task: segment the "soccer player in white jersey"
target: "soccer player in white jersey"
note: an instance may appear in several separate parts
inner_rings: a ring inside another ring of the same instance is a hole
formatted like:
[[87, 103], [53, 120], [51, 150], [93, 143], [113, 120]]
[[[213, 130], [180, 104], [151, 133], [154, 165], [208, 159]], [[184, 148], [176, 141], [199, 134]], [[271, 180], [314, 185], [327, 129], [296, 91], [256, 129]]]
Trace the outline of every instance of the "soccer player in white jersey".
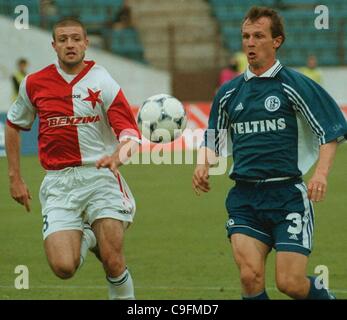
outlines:
[[6, 144], [11, 196], [29, 211], [31, 196], [22, 176], [20, 168], [20, 130], [30, 130], [35, 118], [39, 117], [39, 156], [41, 164], [47, 172], [40, 189], [40, 201], [42, 206], [44, 247], [50, 267], [59, 278], [66, 279], [71, 278], [82, 264], [89, 249], [93, 250], [98, 249], [98, 254], [106, 273], [110, 299], [134, 299], [134, 290], [132, 278], [127, 268], [123, 252], [123, 238], [126, 227], [132, 222], [135, 211], [135, 202], [129, 188], [117, 169], [137, 150], [141, 137], [127, 100], [117, 83], [104, 68], [84, 59], [88, 41], [85, 28], [81, 22], [73, 18], [66, 18], [56, 23], [53, 29], [53, 46], [58, 58], [56, 62], [37, 72], [29, 75], [21, 83], [19, 96], [8, 111], [6, 131]]

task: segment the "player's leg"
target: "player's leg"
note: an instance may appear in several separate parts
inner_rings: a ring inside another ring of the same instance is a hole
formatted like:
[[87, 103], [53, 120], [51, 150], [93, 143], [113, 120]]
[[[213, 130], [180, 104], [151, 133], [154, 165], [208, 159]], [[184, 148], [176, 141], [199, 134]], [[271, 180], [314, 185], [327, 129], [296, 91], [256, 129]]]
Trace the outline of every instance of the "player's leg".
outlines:
[[44, 246], [47, 258], [50, 266], [53, 271], [58, 277], [63, 279], [67, 279], [72, 277], [76, 271], [80, 263], [80, 250], [81, 244], [82, 232], [78, 230], [66, 230], [64, 231], [59, 231], [52, 233], [48, 235], [44, 242]]
[[123, 253], [123, 239], [124, 237], [123, 222], [114, 219], [108, 218], [101, 219], [96, 219], [92, 226], [98, 244], [100, 257], [103, 263], [104, 268], [107, 274], [111, 277], [116, 277], [125, 271], [125, 259]]
[[314, 216], [313, 207], [307, 196], [307, 190], [304, 183], [298, 183], [291, 186], [276, 189], [277, 197], [284, 199], [286, 205], [281, 206], [286, 209], [272, 214], [274, 223], [273, 234], [275, 240], [276, 258], [276, 281], [278, 289], [282, 292], [295, 299], [329, 299], [334, 298], [326, 288], [316, 287], [314, 277], [307, 277], [306, 270], [307, 269], [308, 257], [311, 253], [314, 228]]
[[304, 299], [308, 296], [310, 288], [310, 280], [307, 278], [306, 273], [308, 257], [302, 254], [294, 252], [278, 252], [276, 255], [276, 283], [279, 290], [283, 293], [295, 299]]
[[135, 201], [124, 179], [119, 175], [115, 176], [107, 169], [100, 169], [92, 175], [94, 188], [87, 207], [86, 212], [88, 221], [91, 225], [96, 237], [99, 256], [105, 270], [109, 288], [109, 299], [134, 299], [134, 290], [132, 278], [129, 271], [126, 266], [123, 250], [123, 244], [124, 232], [127, 226], [132, 223], [135, 212]]
[[234, 233], [231, 237], [231, 242], [234, 259], [239, 269], [242, 289], [242, 295], [244, 299], [268, 299], [265, 289], [265, 266], [266, 258], [270, 250], [270, 247], [264, 243], [247, 235], [238, 233]]
[[83, 222], [81, 213], [81, 209], [84, 205], [85, 192], [83, 186], [74, 169], [69, 168], [59, 171], [48, 173], [42, 183], [40, 190], [40, 200], [42, 208], [43, 222], [43, 228], [42, 230], [46, 253], [50, 265], [55, 274], [62, 278], [68, 278], [72, 276], [78, 267], [83, 264], [89, 248], [96, 245], [95, 237], [91, 229], [89, 230], [83, 227]]
[[102, 218], [94, 221], [92, 227], [96, 236], [101, 260], [105, 271], [107, 280], [109, 284], [109, 298], [112, 300], [131, 300], [135, 299], [133, 281], [130, 273], [126, 266], [123, 250], [124, 226], [123, 221], [110, 218]]
[[80, 269], [83, 265], [86, 259], [88, 251], [91, 250], [99, 259], [98, 255], [98, 251], [94, 251], [97, 250], [97, 243], [95, 235], [89, 223], [84, 223], [83, 232], [81, 243], [80, 254], [80, 262], [79, 267]]
[[229, 216], [226, 226], [228, 239], [230, 238], [235, 261], [239, 269], [241, 282], [243, 299], [268, 299], [265, 287], [265, 266], [266, 258], [271, 249], [273, 242], [270, 232], [264, 227], [263, 222], [258, 218], [252, 204], [255, 203], [257, 194], [254, 190], [254, 186], [250, 184], [237, 183], [235, 187], [231, 189], [226, 200], [226, 206]]
[[322, 300], [335, 299], [335, 297], [330, 293], [328, 289], [320, 286], [318, 288], [315, 283], [315, 277], [307, 277], [306, 271], [307, 267], [308, 257], [302, 254], [294, 252], [278, 252], [276, 255], [276, 281], [278, 289], [282, 292], [295, 299], [311, 299], [313, 300], [318, 299]]

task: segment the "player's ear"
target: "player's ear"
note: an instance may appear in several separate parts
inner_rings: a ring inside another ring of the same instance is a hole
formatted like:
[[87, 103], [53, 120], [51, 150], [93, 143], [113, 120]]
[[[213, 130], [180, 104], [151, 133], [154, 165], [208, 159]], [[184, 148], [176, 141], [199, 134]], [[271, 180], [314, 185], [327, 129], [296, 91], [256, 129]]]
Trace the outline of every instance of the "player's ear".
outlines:
[[281, 36], [279, 36], [273, 39], [273, 47], [276, 49], [278, 49], [281, 45], [283, 42], [283, 37]]

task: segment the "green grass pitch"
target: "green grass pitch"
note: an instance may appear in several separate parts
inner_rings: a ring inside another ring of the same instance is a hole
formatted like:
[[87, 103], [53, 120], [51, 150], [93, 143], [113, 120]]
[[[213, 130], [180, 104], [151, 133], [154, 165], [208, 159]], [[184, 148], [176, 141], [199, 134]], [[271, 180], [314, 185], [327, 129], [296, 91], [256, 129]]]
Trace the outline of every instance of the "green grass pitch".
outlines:
[[[150, 165], [123, 166], [121, 170], [132, 190], [137, 201], [137, 212], [134, 225], [127, 231], [125, 247], [127, 262], [134, 280], [137, 299], [240, 299], [240, 288], [237, 269], [232, 258], [230, 246], [225, 234], [224, 224], [227, 216], [224, 206], [225, 196], [232, 183], [226, 175], [211, 177], [212, 191], [197, 198], [191, 188], [191, 178], [194, 165]], [[0, 199], [0, 299], [108, 299], [105, 278], [102, 267], [93, 255], [89, 254], [86, 263], [73, 279], [61, 280], [55, 277], [49, 268], [44, 254], [41, 233], [42, 221], [38, 196], [39, 187], [44, 174], [35, 157], [23, 157], [22, 162], [22, 171], [33, 197], [31, 214], [9, 197], [5, 158], [0, 159], [0, 176], [1, 180]], [[314, 249], [310, 259], [308, 271], [313, 274], [316, 266], [325, 264], [329, 269], [329, 284], [339, 298], [347, 299], [347, 208], [347, 144], [340, 146], [329, 180], [329, 190], [325, 201], [315, 206], [316, 214]], [[274, 251], [267, 260], [267, 286], [270, 299], [285, 299], [286, 297], [276, 290], [274, 278]], [[14, 283], [17, 276], [14, 271], [17, 265], [26, 265], [29, 269], [29, 290], [15, 290]]]

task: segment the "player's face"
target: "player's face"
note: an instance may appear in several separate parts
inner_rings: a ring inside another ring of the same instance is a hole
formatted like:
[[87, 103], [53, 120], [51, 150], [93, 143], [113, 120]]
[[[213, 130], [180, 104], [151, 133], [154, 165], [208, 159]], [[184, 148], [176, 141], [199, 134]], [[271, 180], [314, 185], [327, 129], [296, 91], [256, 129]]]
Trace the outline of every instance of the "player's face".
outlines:
[[57, 54], [60, 61], [68, 68], [72, 68], [82, 64], [88, 44], [88, 40], [85, 35], [82, 28], [79, 26], [67, 26], [65, 27], [59, 27], [55, 29], [55, 39], [52, 44]]
[[272, 38], [271, 27], [271, 21], [268, 17], [263, 17], [252, 23], [248, 18], [244, 23], [242, 27], [242, 39], [243, 49], [247, 57], [248, 62], [253, 70], [261, 69], [271, 67], [275, 59], [276, 55], [276, 50], [280, 45], [283, 37]]

